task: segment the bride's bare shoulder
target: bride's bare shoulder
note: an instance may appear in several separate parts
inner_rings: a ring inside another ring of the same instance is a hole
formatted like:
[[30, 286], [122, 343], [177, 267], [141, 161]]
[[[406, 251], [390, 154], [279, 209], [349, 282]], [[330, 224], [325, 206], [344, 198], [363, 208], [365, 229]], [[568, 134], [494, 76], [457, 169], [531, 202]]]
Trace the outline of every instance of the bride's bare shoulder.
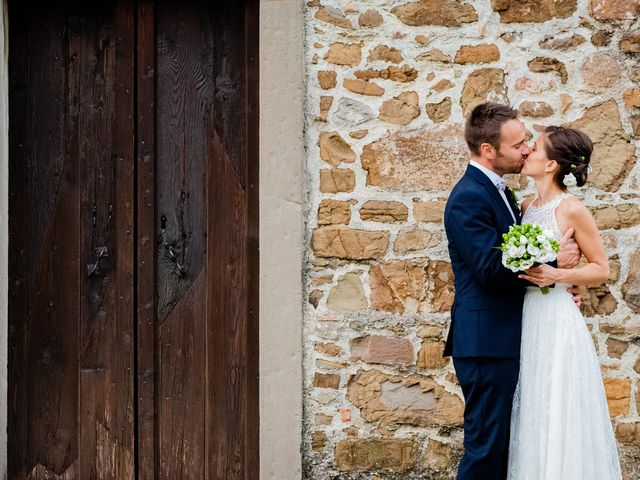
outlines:
[[590, 219], [594, 217], [588, 207], [578, 198], [574, 196], [570, 196], [563, 200], [558, 206], [559, 213], [571, 222]]

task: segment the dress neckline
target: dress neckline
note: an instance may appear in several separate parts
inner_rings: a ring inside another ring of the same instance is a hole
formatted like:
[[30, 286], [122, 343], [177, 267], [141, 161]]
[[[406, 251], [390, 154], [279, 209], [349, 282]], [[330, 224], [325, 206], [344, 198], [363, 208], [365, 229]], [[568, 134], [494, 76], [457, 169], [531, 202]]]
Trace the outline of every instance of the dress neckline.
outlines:
[[546, 202], [536, 206], [535, 202], [539, 200], [539, 198], [536, 194], [536, 196], [529, 206], [529, 208], [534, 208], [532, 209], [538, 210], [542, 209], [548, 206], [553, 205], [561, 200], [570, 196], [572, 196], [572, 194], [568, 192], [564, 193], [556, 196]]

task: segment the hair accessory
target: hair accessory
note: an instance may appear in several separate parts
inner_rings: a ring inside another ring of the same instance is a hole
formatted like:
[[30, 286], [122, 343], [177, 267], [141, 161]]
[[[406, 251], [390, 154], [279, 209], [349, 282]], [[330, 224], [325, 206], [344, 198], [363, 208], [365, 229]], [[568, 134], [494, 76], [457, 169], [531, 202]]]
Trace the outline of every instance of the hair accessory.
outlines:
[[585, 160], [585, 157], [583, 156], [581, 156], [579, 157], [582, 162], [586, 161]]
[[570, 166], [572, 170], [576, 169], [576, 165], [575, 164], [571, 164]]

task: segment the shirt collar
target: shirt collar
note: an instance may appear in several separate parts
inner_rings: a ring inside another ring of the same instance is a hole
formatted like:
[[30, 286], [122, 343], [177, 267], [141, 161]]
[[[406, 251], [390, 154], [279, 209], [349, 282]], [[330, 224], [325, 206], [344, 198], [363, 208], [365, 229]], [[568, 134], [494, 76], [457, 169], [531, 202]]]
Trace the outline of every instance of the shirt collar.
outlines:
[[504, 191], [504, 189], [507, 183], [501, 176], [485, 167], [474, 160], [470, 160], [470, 165], [474, 166], [484, 173], [497, 188]]

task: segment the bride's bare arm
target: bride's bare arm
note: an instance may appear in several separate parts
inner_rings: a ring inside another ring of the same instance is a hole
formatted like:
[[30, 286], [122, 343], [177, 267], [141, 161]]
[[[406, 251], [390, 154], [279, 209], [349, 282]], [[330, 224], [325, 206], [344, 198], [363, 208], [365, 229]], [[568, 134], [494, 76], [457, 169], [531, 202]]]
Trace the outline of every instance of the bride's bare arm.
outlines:
[[574, 228], [574, 237], [580, 249], [588, 261], [585, 266], [569, 269], [555, 268], [548, 265], [544, 265], [528, 270], [525, 275], [521, 275], [520, 277], [540, 286], [550, 285], [554, 283], [566, 283], [576, 285], [604, 282], [609, 276], [609, 265], [595, 220], [588, 208], [577, 199], [572, 199], [564, 202], [558, 208], [557, 215], [558, 225], [561, 230], [565, 230], [570, 226]]

